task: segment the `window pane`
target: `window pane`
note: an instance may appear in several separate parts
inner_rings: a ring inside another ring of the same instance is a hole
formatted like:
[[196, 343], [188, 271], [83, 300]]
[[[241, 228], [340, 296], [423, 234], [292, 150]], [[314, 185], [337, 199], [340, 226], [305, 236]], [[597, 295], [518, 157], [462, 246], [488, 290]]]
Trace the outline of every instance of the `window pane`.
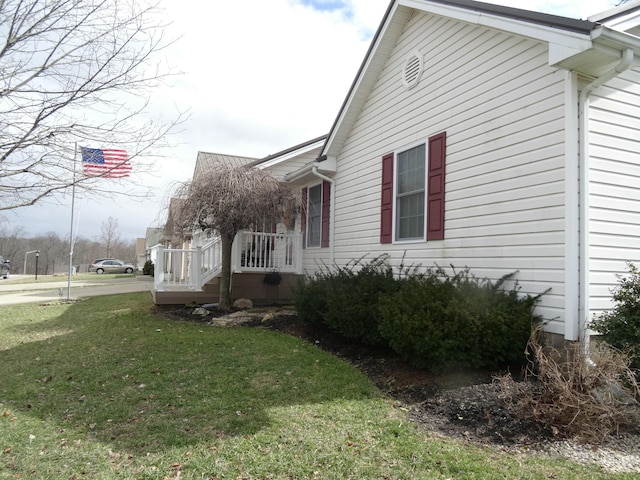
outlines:
[[397, 209], [397, 239], [423, 238], [424, 234], [424, 192], [398, 198]]
[[321, 228], [322, 194], [321, 185], [317, 185], [308, 189], [307, 224], [307, 246], [320, 246], [321, 234]]
[[396, 202], [396, 239], [415, 239], [424, 238], [425, 210], [425, 145], [423, 144], [398, 154], [396, 166], [396, 183], [397, 187]]
[[399, 154], [398, 153], [397, 166], [397, 187], [399, 195], [417, 191], [424, 190], [425, 166], [425, 146], [421, 145]]

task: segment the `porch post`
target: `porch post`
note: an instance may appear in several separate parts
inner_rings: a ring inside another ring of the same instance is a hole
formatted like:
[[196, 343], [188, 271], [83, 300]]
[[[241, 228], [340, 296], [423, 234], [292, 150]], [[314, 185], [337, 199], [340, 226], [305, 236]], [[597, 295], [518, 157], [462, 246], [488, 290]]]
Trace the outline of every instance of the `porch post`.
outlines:
[[192, 258], [191, 265], [191, 272], [190, 276], [189, 287], [194, 289], [201, 290], [203, 285], [202, 286], [203, 255], [202, 246], [197, 246], [195, 251], [193, 251], [194, 258]]
[[164, 291], [164, 246], [160, 245], [156, 247], [156, 262], [154, 268], [154, 289], [157, 291]]
[[303, 274], [303, 258], [302, 258], [304, 250], [303, 249], [303, 237], [301, 233], [296, 232], [295, 241], [294, 243], [295, 247], [295, 251], [294, 255], [296, 266], [296, 274]]

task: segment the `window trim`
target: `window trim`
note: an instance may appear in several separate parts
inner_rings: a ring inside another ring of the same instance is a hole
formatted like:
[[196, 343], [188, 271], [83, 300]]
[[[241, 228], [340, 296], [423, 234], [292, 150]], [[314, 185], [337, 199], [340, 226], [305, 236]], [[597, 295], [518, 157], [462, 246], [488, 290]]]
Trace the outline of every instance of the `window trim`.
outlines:
[[[315, 249], [316, 248], [322, 248], [322, 226], [323, 210], [322, 212], [324, 194], [323, 187], [323, 183], [320, 182], [315, 184], [307, 186], [307, 195], [305, 208], [307, 213], [306, 215], [305, 234], [305, 248]], [[317, 246], [316, 244], [310, 244], [309, 226], [311, 218], [309, 204], [311, 197], [311, 190], [317, 187], [320, 191], [320, 200], [318, 205], [319, 211], [319, 220], [318, 225], [319, 233]]]
[[[393, 153], [393, 182], [392, 225], [392, 244], [405, 244], [424, 243], [427, 239], [427, 210], [426, 201], [428, 194], [428, 139], [423, 139], [396, 149]], [[424, 176], [423, 183], [424, 187], [423, 216], [423, 227], [422, 236], [403, 239], [398, 238], [398, 195], [398, 155], [420, 146], [424, 146]]]
[[[426, 218], [425, 222], [426, 234], [426, 242], [441, 240], [445, 240], [446, 202], [447, 139], [447, 131], [445, 130], [427, 137], [426, 166]], [[410, 241], [401, 240], [400, 242], [394, 240], [395, 230], [395, 197], [394, 188], [396, 183], [395, 176], [396, 152], [392, 150], [382, 155], [381, 160], [380, 221], [380, 244], [407, 243], [415, 243]], [[397, 151], [404, 151], [423, 142], [417, 142]]]

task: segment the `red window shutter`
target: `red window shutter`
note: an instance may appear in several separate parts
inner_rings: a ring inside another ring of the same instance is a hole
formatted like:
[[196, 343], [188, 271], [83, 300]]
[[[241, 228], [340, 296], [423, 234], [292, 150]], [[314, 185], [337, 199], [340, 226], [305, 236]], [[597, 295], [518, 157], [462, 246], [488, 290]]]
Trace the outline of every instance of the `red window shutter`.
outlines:
[[307, 220], [307, 216], [306, 214], [307, 206], [308, 190], [306, 187], [302, 189], [301, 204], [301, 227], [303, 243], [303, 248], [306, 248], [306, 238]]
[[427, 240], [444, 240], [444, 217], [445, 183], [446, 131], [429, 138], [428, 143], [428, 177], [427, 200]]
[[323, 180], [322, 189], [322, 196], [321, 239], [321, 247], [325, 248], [329, 247], [330, 227], [330, 216], [331, 194], [331, 186], [330, 182]]
[[393, 221], [393, 183], [394, 154], [390, 153], [382, 156], [382, 180], [381, 203], [380, 243], [392, 243]]

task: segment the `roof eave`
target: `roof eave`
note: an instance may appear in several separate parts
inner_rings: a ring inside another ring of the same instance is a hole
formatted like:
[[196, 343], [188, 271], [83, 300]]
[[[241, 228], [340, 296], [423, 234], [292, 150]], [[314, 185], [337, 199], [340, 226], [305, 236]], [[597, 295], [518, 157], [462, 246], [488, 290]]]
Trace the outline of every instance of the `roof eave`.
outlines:
[[252, 163], [248, 166], [257, 167], [261, 169], [267, 168], [287, 160], [314, 150], [323, 146], [328, 136], [324, 135], [295, 146], [294, 146], [282, 151], [257, 160]]
[[[623, 51], [630, 49], [634, 51], [634, 64], [640, 64], [640, 38], [626, 33], [603, 26], [599, 26], [591, 32], [589, 47], [570, 55], [566, 55], [562, 58], [558, 57], [556, 62], [551, 65], [577, 72], [588, 77], [597, 78], [610, 69], [621, 60]], [[550, 58], [554, 53], [552, 49], [559, 51], [564, 47], [556, 45], [550, 45]]]
[[323, 155], [334, 156], [338, 155], [359, 112], [375, 83], [389, 53], [393, 47], [412, 11], [417, 10], [508, 32], [548, 42], [557, 46], [554, 52], [557, 56], [548, 60], [550, 64], [557, 63], [563, 59], [578, 54], [591, 46], [590, 32], [598, 25], [593, 22], [562, 17], [468, 0], [394, 0], [390, 4], [375, 35], [331, 129], [321, 153]]

